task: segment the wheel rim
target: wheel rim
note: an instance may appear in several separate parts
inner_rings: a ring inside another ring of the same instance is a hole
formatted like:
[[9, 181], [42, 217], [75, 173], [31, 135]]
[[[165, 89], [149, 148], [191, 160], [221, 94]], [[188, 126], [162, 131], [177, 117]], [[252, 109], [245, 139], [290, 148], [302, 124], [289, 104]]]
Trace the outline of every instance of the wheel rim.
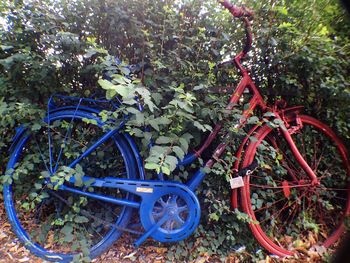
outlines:
[[345, 215], [349, 215], [349, 190], [347, 181], [349, 174], [349, 163], [345, 153], [345, 148], [327, 126], [309, 117], [300, 117], [303, 124], [302, 134], [300, 130], [292, 135], [301, 153], [320, 179], [321, 183], [317, 186], [312, 186], [311, 181], [293, 158], [290, 150], [280, 141], [282, 137], [267, 127], [261, 129], [258, 134], [259, 141], [246, 152], [251, 153], [245, 160], [244, 166], [249, 164], [253, 159], [254, 153], [260, 164], [258, 171], [246, 178], [246, 186], [243, 191], [245, 198], [243, 204], [246, 212], [260, 224], [249, 224], [252, 230], [264, 247], [271, 252], [281, 256], [291, 255], [297, 251], [302, 251], [308, 249], [314, 245], [323, 245], [327, 247], [335, 243], [344, 230], [343, 222]]
[[[54, 175], [58, 174], [61, 170], [75, 158], [74, 153], [79, 154], [103, 133], [102, 123], [87, 123], [84, 118], [93, 118], [93, 116], [85, 113], [80, 114], [74, 111], [63, 114], [57, 113], [51, 117], [51, 124], [55, 124], [49, 129], [52, 133], [51, 139], [52, 151], [50, 163], [49, 150], [40, 147], [49, 141], [49, 136], [39, 137], [32, 134], [23, 137], [13, 152], [7, 170], [15, 168], [13, 175], [18, 174], [19, 178], [11, 184], [4, 187], [5, 205], [11, 223], [17, 235], [33, 253], [48, 260], [71, 260], [72, 256], [69, 252], [82, 253], [86, 256], [94, 257], [103, 252], [114, 240], [120, 236], [121, 232], [116, 230], [113, 226], [115, 224], [121, 227], [125, 227], [131, 214], [131, 209], [87, 199], [83, 200], [77, 196], [68, 196], [64, 193], [50, 189], [44, 178], [38, 183], [37, 179], [39, 172], [50, 170], [50, 166], [57, 170]], [[126, 145], [117, 135], [98, 147], [96, 151], [79, 163], [85, 174], [95, 177], [114, 176], [129, 178], [135, 177], [135, 166], [131, 160], [131, 153], [126, 149]], [[86, 186], [76, 186], [85, 191], [93, 191], [116, 197], [132, 198], [133, 197], [122, 192], [97, 189], [90, 189]], [[93, 212], [96, 217], [82, 216], [80, 211], [74, 207], [79, 202], [86, 202], [82, 206], [83, 210]], [[80, 242], [76, 249], [77, 238], [88, 237], [86, 245]], [[26, 207], [26, 203], [37, 205], [35, 213]], [[44, 196], [41, 201], [35, 202], [33, 193]], [[66, 241], [65, 245], [59, 246], [59, 242], [55, 242], [57, 237]], [[58, 198], [57, 194], [70, 202], [69, 205]], [[69, 126], [71, 130], [70, 138], [65, 137]], [[80, 142], [85, 141], [86, 145], [78, 145], [77, 138], [81, 138]], [[41, 130], [44, 134], [49, 135], [47, 127]], [[64, 218], [67, 214], [71, 216], [71, 219]], [[46, 224], [48, 231], [43, 226], [43, 220]], [[60, 226], [62, 219], [67, 222]], [[25, 167], [27, 174], [22, 173]], [[64, 142], [64, 150], [60, 147]], [[74, 225], [71, 230], [68, 225]], [[119, 167], [120, 173], [116, 174]], [[55, 165], [60, 158], [59, 164]], [[32, 149], [36, 148], [36, 152]], [[70, 157], [69, 153], [73, 153]]]

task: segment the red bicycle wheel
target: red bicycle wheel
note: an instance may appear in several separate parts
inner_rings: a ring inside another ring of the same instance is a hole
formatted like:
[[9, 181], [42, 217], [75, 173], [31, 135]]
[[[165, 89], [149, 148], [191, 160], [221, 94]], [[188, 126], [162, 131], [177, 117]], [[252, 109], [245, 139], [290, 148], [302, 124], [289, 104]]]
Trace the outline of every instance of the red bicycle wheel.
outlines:
[[[253, 174], [245, 177], [245, 186], [241, 188], [243, 210], [250, 215], [253, 221], [249, 225], [254, 235], [263, 247], [273, 254], [280, 256], [289, 256], [301, 251], [306, 251], [314, 245], [329, 247], [336, 243], [345, 230], [344, 221], [350, 212], [349, 198], [350, 194], [348, 181], [350, 174], [350, 168], [349, 159], [345, 147], [330, 128], [316, 119], [303, 115], [298, 118], [299, 128], [293, 130], [292, 137], [303, 157], [308, 163], [320, 180], [320, 184], [312, 187], [310, 178], [300, 166], [279, 129], [273, 129], [265, 125], [258, 130], [254, 136], [258, 139], [246, 148], [246, 155], [241, 166], [246, 167], [255, 159], [259, 162], [259, 167]], [[291, 127], [298, 127], [296, 120], [291, 120]]]

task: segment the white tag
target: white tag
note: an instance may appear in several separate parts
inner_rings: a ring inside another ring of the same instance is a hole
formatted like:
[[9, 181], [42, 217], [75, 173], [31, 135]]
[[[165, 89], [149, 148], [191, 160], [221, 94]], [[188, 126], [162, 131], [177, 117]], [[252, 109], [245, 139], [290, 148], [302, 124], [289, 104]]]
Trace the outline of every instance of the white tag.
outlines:
[[153, 193], [153, 188], [145, 187], [137, 187], [136, 190], [136, 192], [149, 193]]
[[231, 189], [233, 189], [237, 188], [242, 187], [244, 186], [244, 182], [243, 181], [242, 176], [238, 176], [240, 177], [235, 177], [230, 179], [230, 183]]

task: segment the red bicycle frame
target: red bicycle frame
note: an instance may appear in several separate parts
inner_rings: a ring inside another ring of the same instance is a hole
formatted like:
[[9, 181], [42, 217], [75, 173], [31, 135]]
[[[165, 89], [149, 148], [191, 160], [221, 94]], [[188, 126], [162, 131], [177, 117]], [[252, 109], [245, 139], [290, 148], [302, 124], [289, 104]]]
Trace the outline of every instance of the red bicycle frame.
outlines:
[[[242, 62], [251, 48], [252, 40], [251, 25], [248, 17], [252, 17], [252, 12], [245, 8], [236, 7], [226, 0], [222, 1], [219, 1], [224, 7], [228, 9], [233, 16], [241, 19], [245, 25], [246, 37], [245, 45], [242, 51], [232, 59], [219, 65], [234, 64], [242, 76], [241, 80], [236, 88], [233, 92], [230, 98], [226, 110], [232, 110], [238, 103], [246, 89], [252, 96], [248, 102], [249, 106], [247, 110], [243, 110], [242, 117], [237, 125], [238, 127], [242, 127], [247, 119], [257, 107], [261, 108], [264, 112], [269, 111], [273, 112], [276, 118], [282, 120], [285, 126], [289, 126], [289, 125], [284, 117], [284, 112], [297, 113], [301, 107], [295, 107], [287, 109], [278, 109], [278, 106], [269, 107], [264, 100], [260, 92], [252, 79], [249, 75], [247, 69], [243, 67]], [[320, 184], [315, 174], [300, 153], [295, 144], [291, 136], [295, 129], [287, 129], [283, 127], [281, 128], [282, 133], [289, 145], [292, 152], [303, 169], [307, 173], [311, 180], [313, 185]], [[243, 167], [239, 167], [244, 147], [252, 134], [259, 126], [257, 125], [250, 130], [236, 153], [236, 160], [233, 167], [233, 171], [238, 172], [239, 168], [245, 168]], [[223, 125], [219, 122], [215, 127], [199, 150], [195, 152], [198, 158], [203, 152], [212, 142], [217, 136]], [[214, 151], [210, 160], [205, 163], [205, 167], [211, 168], [224, 152], [227, 145], [227, 143], [220, 143]], [[235, 196], [232, 203], [236, 206]]]

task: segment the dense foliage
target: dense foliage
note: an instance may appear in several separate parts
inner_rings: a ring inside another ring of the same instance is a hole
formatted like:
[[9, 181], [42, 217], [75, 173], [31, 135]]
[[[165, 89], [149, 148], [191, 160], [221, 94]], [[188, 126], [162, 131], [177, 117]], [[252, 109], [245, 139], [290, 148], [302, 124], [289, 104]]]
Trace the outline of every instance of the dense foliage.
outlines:
[[[40, 120], [45, 113], [48, 98], [54, 93], [95, 98], [103, 96], [110, 98], [118, 96], [129, 104], [119, 111], [133, 114], [127, 126], [128, 133], [140, 138], [139, 146], [147, 162], [145, 167], [149, 170], [161, 170], [166, 174], [175, 177], [188, 177], [186, 172], [176, 175], [171, 174], [177, 161], [176, 157], [180, 157], [200, 142], [213, 123], [225, 117], [225, 113], [218, 109], [228, 101], [224, 94], [213, 93], [209, 87], [236, 84], [239, 79], [237, 72], [228, 66], [218, 71], [215, 65], [241, 50], [242, 26], [239, 20], [235, 20], [214, 1], [193, 1], [115, 0], [55, 1], [51, 0], [33, 1], [11, 1], [1, 0], [0, 9], [0, 103], [1, 164], [0, 173], [4, 173], [8, 149], [16, 127], [21, 123], [38, 123], [34, 128], [40, 129]], [[292, 105], [306, 105], [305, 111], [323, 120], [335, 129], [342, 138], [349, 141], [350, 70], [349, 59], [350, 53], [349, 38], [350, 24], [345, 11], [335, 0], [305, 1], [258, 1], [248, 0], [243, 2], [255, 11], [254, 28], [254, 46], [245, 64], [251, 68], [252, 75], [268, 101], [274, 103], [274, 96], [282, 96]], [[245, 214], [230, 211], [225, 167], [217, 166], [202, 188], [203, 223], [195, 235], [196, 241], [191, 238], [173, 247], [170, 251], [178, 257], [192, 258], [201, 253], [217, 255], [222, 258], [241, 245], [253, 245], [254, 241], [240, 221], [248, 220]], [[137, 64], [141, 69], [139, 74], [130, 79], [124, 77], [130, 73], [122, 67], [116, 71], [115, 55], [126, 64]], [[142, 113], [135, 110], [135, 95], [140, 96], [144, 109]], [[150, 138], [154, 138], [155, 144], [150, 153], [146, 151]], [[112, 82], [100, 79], [106, 74], [112, 76]], [[150, 126], [150, 131], [141, 132], [143, 125]]]

